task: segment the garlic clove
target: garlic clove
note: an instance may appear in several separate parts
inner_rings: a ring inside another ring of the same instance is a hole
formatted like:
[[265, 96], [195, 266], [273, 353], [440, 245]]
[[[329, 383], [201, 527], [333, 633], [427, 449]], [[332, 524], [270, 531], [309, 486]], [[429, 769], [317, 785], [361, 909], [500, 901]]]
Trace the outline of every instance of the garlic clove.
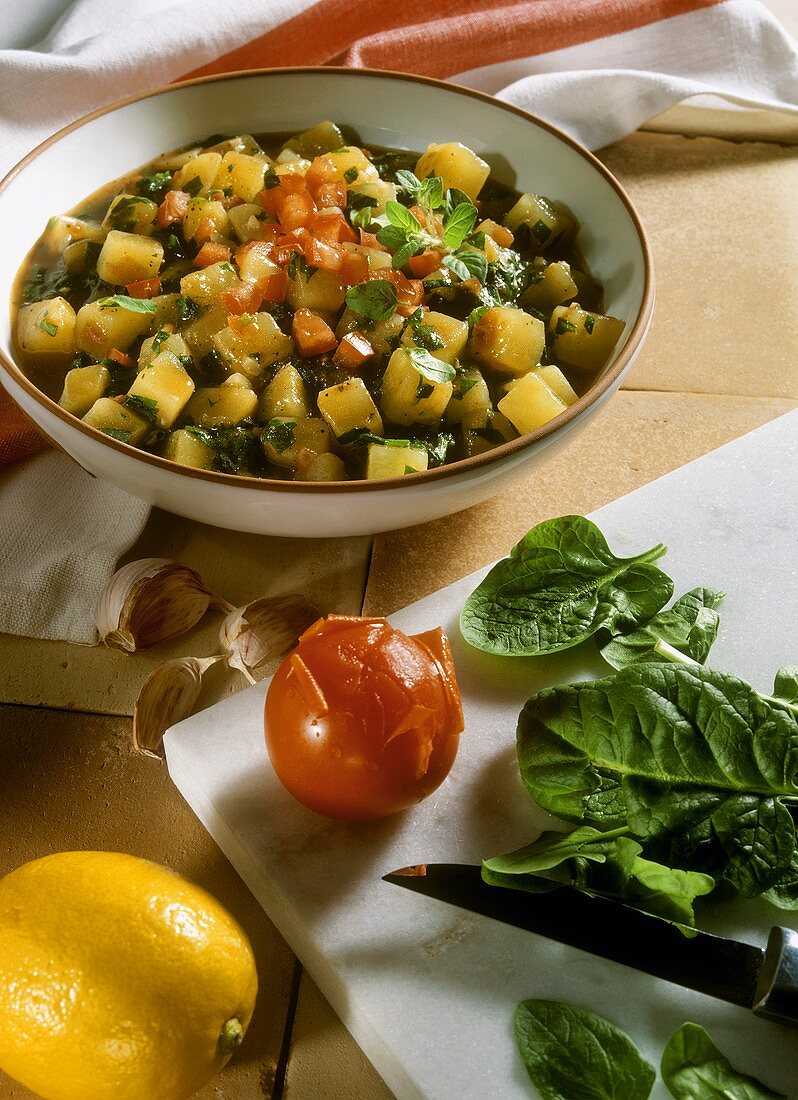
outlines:
[[320, 611], [301, 594], [258, 599], [229, 613], [220, 627], [220, 646], [226, 653], [229, 666], [240, 670], [252, 685], [268, 675], [274, 661], [285, 654], [298, 640], [301, 634], [320, 617]]
[[151, 757], [163, 759], [163, 736], [168, 728], [191, 715], [200, 692], [202, 675], [209, 667], [225, 659], [225, 654], [205, 658], [185, 657], [166, 661], [154, 669], [141, 688], [134, 707], [133, 722], [133, 743], [136, 750]]
[[117, 570], [104, 589], [97, 606], [96, 623], [102, 642], [130, 653], [180, 635], [191, 629], [204, 615], [211, 604], [229, 612], [233, 606], [210, 591], [196, 572], [183, 564], [168, 559], [148, 558], [132, 562]]

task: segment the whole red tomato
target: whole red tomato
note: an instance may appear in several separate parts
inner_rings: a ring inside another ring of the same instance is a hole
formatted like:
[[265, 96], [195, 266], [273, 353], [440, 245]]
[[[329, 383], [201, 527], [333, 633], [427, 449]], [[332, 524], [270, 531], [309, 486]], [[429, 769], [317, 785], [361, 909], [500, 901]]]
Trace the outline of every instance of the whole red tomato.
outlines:
[[413, 636], [404, 635], [383, 619], [331, 616], [312, 625], [275, 673], [266, 697], [265, 718], [266, 742], [273, 767], [286, 788], [306, 807], [330, 817], [348, 821], [370, 820], [396, 813], [424, 799], [444, 781], [454, 761], [464, 720], [447, 636], [439, 629]]

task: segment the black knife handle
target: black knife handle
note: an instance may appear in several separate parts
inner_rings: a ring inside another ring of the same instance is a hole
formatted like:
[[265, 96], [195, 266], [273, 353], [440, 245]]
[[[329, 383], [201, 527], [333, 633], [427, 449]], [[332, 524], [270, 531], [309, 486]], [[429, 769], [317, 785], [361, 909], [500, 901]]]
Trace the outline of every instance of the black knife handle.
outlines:
[[758, 980], [753, 1009], [756, 1014], [792, 1027], [798, 1027], [798, 932], [780, 927], [773, 927], [770, 933], [763, 963]]

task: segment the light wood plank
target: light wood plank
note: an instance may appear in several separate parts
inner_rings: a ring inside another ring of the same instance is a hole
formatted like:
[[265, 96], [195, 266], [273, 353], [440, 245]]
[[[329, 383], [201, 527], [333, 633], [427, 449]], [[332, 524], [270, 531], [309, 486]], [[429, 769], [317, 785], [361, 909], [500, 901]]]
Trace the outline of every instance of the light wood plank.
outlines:
[[[200, 1100], [269, 1100], [287, 1016], [294, 961], [291, 952], [250, 893], [172, 785], [164, 765], [132, 753], [129, 741], [129, 723], [124, 719], [0, 705], [0, 876], [31, 859], [59, 850], [99, 848], [127, 852], [168, 865], [209, 890], [236, 916], [250, 937], [258, 961], [260, 988], [254, 1019], [245, 1041], [228, 1068], [196, 1096]], [[25, 1100], [33, 1095], [0, 1073], [0, 1100]]]
[[739, 143], [711, 138], [688, 138], [670, 134], [637, 133], [598, 154], [629, 191], [648, 232], [653, 252], [657, 294], [654, 321], [640, 357], [625, 381], [625, 388], [798, 398], [798, 245], [798, 222], [794, 210], [798, 181], [798, 148], [766, 143]]

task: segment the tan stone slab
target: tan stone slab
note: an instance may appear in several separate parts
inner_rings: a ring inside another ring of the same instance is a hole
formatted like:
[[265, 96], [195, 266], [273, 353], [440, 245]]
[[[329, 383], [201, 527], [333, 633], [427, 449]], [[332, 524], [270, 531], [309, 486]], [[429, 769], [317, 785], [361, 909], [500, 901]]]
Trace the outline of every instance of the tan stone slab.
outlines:
[[[124, 851], [169, 865], [209, 890], [229, 908], [249, 934], [258, 961], [260, 988], [255, 1015], [246, 1039], [230, 1065], [196, 1097], [201, 1100], [267, 1100], [271, 1095], [288, 1009], [294, 963], [291, 952], [239, 878], [172, 785], [163, 765], [131, 753], [128, 723], [124, 719], [0, 706], [0, 876], [29, 859], [60, 850], [97, 848]], [[33, 1095], [0, 1073], [0, 1100], [25, 1100]]]
[[[260, 596], [302, 592], [323, 610], [359, 612], [371, 544], [368, 538], [332, 540], [281, 539], [227, 532], [154, 510], [139, 542], [127, 556], [128, 560], [151, 556], [174, 558], [197, 570], [211, 589], [238, 606]], [[0, 634], [0, 702], [45, 706], [110, 714], [130, 714], [140, 685], [155, 665], [171, 657], [190, 654], [203, 656], [218, 652], [218, 630], [222, 615], [212, 611], [190, 634], [132, 656], [100, 646], [87, 647]], [[244, 677], [216, 666], [207, 674], [200, 706], [205, 706], [241, 688]]]
[[627, 188], [650, 235], [658, 291], [653, 323], [646, 345], [625, 383], [626, 388], [745, 395], [798, 397], [798, 219], [795, 215], [795, 196], [798, 191], [798, 148], [767, 143], [738, 143], [710, 138], [688, 138], [669, 134], [637, 133], [599, 154]]
[[291, 1040], [291, 1053], [285, 1077], [284, 1100], [392, 1100], [393, 1093], [389, 1090], [308, 975], [303, 973]]
[[444, 586], [505, 553], [528, 529], [544, 518], [571, 513], [585, 514], [791, 409], [795, 403], [785, 399], [632, 392], [621, 391], [567, 449], [521, 483], [481, 505], [429, 524], [376, 537], [364, 607], [365, 614], [388, 614]]

